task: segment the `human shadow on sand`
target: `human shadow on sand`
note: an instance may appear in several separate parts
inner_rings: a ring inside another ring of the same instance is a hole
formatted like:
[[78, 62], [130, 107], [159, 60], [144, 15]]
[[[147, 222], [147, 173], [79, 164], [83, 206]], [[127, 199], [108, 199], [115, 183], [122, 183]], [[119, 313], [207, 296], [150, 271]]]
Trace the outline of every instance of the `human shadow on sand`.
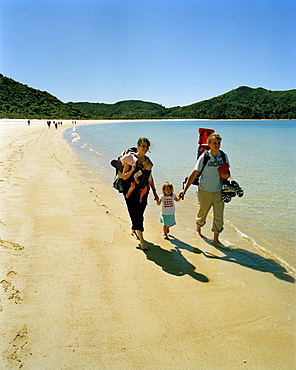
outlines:
[[204, 252], [199, 249], [188, 244], [175, 237], [171, 235], [169, 239], [171, 243], [175, 245], [177, 250], [183, 249], [196, 254], [204, 254]]
[[229, 247], [222, 244], [218, 244], [209, 239], [202, 235], [203, 240], [216, 248], [220, 251], [224, 253], [224, 256], [217, 256], [211, 253], [207, 252], [203, 253], [207, 258], [217, 259], [238, 264], [242, 266], [263, 272], [267, 272], [272, 274], [279, 279], [285, 281], [292, 283], [296, 283], [294, 277], [289, 274], [285, 267], [281, 265], [273, 259], [267, 258], [241, 248]]
[[[182, 254], [178, 245], [175, 249], [166, 250], [157, 245], [150, 242], [146, 242], [149, 249], [143, 251], [146, 255], [147, 259], [153, 262], [162, 268], [162, 270], [169, 274], [177, 276], [181, 276], [188, 275], [194, 279], [201, 282], [209, 282], [209, 280], [206, 276], [195, 271], [195, 266], [188, 262], [186, 258]], [[186, 249], [190, 247], [191, 249], [195, 249], [195, 251], [191, 250], [192, 252], [197, 253], [202, 253], [201, 251], [186, 244]]]

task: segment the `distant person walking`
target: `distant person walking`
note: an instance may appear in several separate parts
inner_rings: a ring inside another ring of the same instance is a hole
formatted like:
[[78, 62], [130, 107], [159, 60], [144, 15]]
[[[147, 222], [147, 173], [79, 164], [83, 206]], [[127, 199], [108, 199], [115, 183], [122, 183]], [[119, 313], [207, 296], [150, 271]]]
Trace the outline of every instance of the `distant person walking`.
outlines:
[[[196, 219], [196, 232], [198, 236], [202, 236], [201, 229], [206, 223], [206, 218], [211, 207], [213, 207], [213, 212], [214, 216], [213, 221], [212, 230], [214, 234], [214, 242], [219, 244], [219, 234], [223, 231], [224, 219], [223, 221], [224, 213], [224, 203], [222, 199], [222, 181], [220, 181], [220, 177], [223, 179], [227, 179], [231, 176], [229, 172], [225, 174], [219, 172], [218, 170], [224, 163], [220, 149], [222, 137], [216, 133], [212, 133], [207, 140], [210, 149], [208, 153], [209, 154], [209, 158], [203, 170], [202, 170], [205, 157], [205, 152], [199, 157], [193, 170], [187, 180], [184, 189], [178, 194], [182, 199], [186, 192], [196, 177], [202, 171], [199, 182], [198, 189], [198, 199], [199, 207]], [[227, 155], [225, 153], [225, 162], [229, 163]]]

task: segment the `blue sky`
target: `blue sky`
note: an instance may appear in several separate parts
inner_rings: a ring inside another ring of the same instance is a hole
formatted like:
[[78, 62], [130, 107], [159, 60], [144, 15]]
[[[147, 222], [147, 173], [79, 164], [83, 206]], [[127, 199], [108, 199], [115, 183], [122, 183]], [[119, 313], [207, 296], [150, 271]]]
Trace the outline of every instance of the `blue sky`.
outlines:
[[167, 107], [182, 106], [214, 97], [241, 86], [262, 87], [271, 90], [287, 90], [296, 88], [296, 0], [290, 0], [7, 0], [0, 0], [0, 72], [4, 75], [34, 88], [47, 91], [63, 101], [82, 101], [112, 103], [123, 100], [135, 99], [159, 103]]

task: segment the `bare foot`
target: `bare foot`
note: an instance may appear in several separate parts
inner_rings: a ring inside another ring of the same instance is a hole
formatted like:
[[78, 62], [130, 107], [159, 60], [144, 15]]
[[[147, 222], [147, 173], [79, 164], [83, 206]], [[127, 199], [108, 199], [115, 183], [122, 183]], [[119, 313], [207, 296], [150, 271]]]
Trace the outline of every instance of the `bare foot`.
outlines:
[[131, 234], [136, 240], [139, 240], [139, 238], [135, 231], [133, 230]]
[[219, 244], [221, 244], [219, 240], [219, 233], [214, 233], [214, 240], [213, 238], [214, 243]]
[[143, 245], [140, 244], [139, 246], [141, 250], [148, 250], [148, 248], [146, 244], [141, 244]]
[[196, 226], [196, 236], [198, 237], [202, 237], [201, 231], [201, 227], [200, 226]]
[[139, 246], [141, 250], [148, 250], [148, 248], [146, 244], [143, 236], [143, 232], [139, 230], [136, 230], [134, 231], [136, 235], [137, 235], [140, 242]]

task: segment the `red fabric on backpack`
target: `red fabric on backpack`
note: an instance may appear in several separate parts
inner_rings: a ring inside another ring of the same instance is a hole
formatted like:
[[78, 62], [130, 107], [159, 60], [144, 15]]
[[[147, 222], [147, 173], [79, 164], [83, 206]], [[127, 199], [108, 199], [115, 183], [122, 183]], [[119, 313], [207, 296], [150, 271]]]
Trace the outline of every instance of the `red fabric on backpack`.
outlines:
[[[224, 162], [220, 168], [218, 170], [220, 173], [225, 174], [229, 173], [229, 164], [228, 162]], [[220, 181], [224, 181], [224, 179], [220, 178]]]
[[207, 137], [208, 139], [209, 135], [215, 132], [213, 129], [201, 128], [198, 129], [199, 136], [198, 145], [199, 143], [198, 150], [198, 158], [205, 150], [209, 150], [210, 149], [207, 142]]
[[209, 136], [211, 134], [215, 132], [213, 129], [201, 128], [198, 129], [199, 135], [199, 139], [198, 144], [207, 144], [207, 139]]

